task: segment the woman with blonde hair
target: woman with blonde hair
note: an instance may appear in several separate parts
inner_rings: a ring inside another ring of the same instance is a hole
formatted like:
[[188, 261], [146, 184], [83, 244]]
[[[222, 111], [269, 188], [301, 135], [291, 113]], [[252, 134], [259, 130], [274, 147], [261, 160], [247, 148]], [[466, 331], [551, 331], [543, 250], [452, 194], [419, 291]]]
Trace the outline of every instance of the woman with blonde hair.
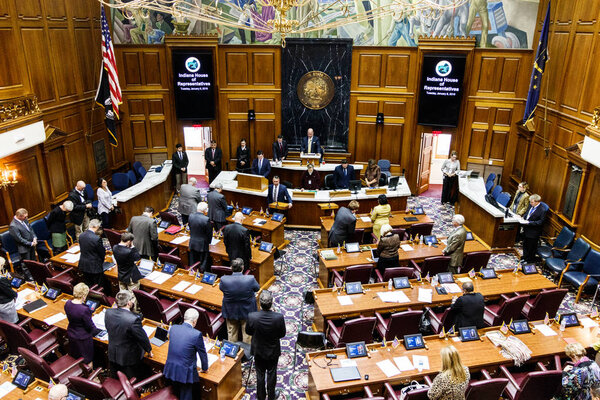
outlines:
[[572, 360], [564, 368], [562, 376], [562, 388], [561, 393], [554, 399], [585, 400], [592, 400], [591, 387], [597, 385], [600, 381], [600, 369], [598, 365], [587, 357], [587, 353], [585, 347], [577, 342], [567, 344], [565, 348], [565, 354]]
[[450, 345], [441, 349], [442, 370], [435, 378], [428, 392], [428, 396], [430, 400], [464, 400], [466, 391], [470, 378], [470, 374], [468, 368], [462, 365], [459, 353], [454, 346]]
[[68, 300], [65, 304], [64, 309], [69, 322], [67, 329], [67, 333], [69, 340], [69, 355], [75, 358], [83, 357], [86, 363], [92, 362], [94, 357], [94, 348], [93, 337], [98, 334], [101, 330], [97, 328], [92, 320], [92, 313], [89, 307], [85, 304], [87, 296], [89, 292], [89, 287], [83, 282], [77, 284], [73, 290], [73, 300]]
[[[8, 322], [15, 323], [19, 320], [15, 305], [18, 294], [13, 288], [10, 281], [7, 277], [4, 276], [0, 277], [0, 319]], [[0, 257], [0, 272], [3, 276], [5, 273], [5, 268], [6, 260], [2, 257]]]
[[373, 233], [376, 237], [379, 241], [381, 227], [385, 224], [389, 224], [389, 218], [391, 214], [391, 207], [388, 203], [387, 195], [383, 194], [378, 196], [378, 201], [379, 205], [375, 206], [372, 211], [370, 217], [373, 224]]

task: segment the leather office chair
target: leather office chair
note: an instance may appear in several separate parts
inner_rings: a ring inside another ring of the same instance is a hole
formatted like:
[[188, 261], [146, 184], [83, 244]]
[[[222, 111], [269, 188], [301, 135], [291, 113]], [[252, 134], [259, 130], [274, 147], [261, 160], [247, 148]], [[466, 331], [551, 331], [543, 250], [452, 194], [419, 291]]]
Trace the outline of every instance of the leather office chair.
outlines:
[[486, 267], [488, 263], [491, 256], [491, 251], [479, 251], [477, 252], [472, 252], [464, 254], [463, 263], [460, 269], [461, 273], [467, 272], [473, 269], [477, 272], [482, 268]]
[[348, 343], [363, 341], [367, 343], [373, 342], [373, 331], [376, 321], [376, 317], [359, 317], [359, 318], [348, 320], [344, 322], [327, 320], [328, 328], [327, 339], [333, 347], [343, 347]]
[[568, 265], [562, 273], [557, 286], [560, 288], [563, 282], [567, 282], [578, 289], [575, 301], [577, 303], [579, 300], [584, 289], [597, 287], [600, 280], [600, 252], [592, 249], [588, 253], [583, 262], [573, 262], [568, 264]]
[[137, 170], [141, 165], [142, 167], [142, 163], [140, 161], [136, 161], [132, 163], [131, 168], [134, 172], [137, 172]]
[[388, 183], [388, 175], [382, 173], [379, 180], [378, 185], [380, 187], [386, 186]]
[[100, 372], [100, 368], [93, 373], [91, 369], [85, 364], [82, 357], [76, 359], [68, 355], [62, 356], [52, 363], [48, 363], [45, 359], [25, 348], [19, 347], [18, 352], [26, 361], [28, 369], [39, 379], [48, 382], [52, 379], [56, 383], [69, 384], [68, 377], [77, 376], [85, 376], [92, 379]]
[[387, 400], [429, 400], [427, 393], [429, 388], [432, 384], [431, 379], [427, 376], [424, 377], [425, 382], [429, 387], [423, 388], [424, 389], [413, 390], [403, 395], [401, 391], [403, 389], [404, 385], [396, 387], [392, 386], [391, 384], [386, 382], [384, 385], [384, 395]]
[[102, 305], [103, 305], [107, 307], [112, 307], [115, 301], [115, 298], [105, 294], [103, 289], [91, 288], [90, 289], [88, 295], [88, 299], [97, 301]]
[[[562, 371], [558, 370], [544, 370], [540, 371], [512, 373], [504, 366], [500, 366], [498, 370], [509, 380], [504, 393], [512, 400], [545, 399], [550, 399], [559, 389], [561, 385]], [[539, 362], [537, 366], [542, 366]]]
[[375, 271], [377, 282], [386, 282], [396, 277], [407, 277], [411, 279], [415, 278], [414, 269], [409, 267], [395, 267], [393, 268], [386, 268], [383, 274], [377, 269]]
[[123, 388], [119, 380], [108, 377], [101, 382], [102, 383], [78, 376], [72, 376], [68, 378], [70, 386], [77, 392], [85, 396], [86, 399], [93, 400], [117, 399], [123, 395]]
[[38, 243], [36, 247], [39, 257], [43, 259], [47, 252], [47, 257], [49, 258], [53, 257], [54, 253], [54, 249], [51, 245], [51, 234], [48, 229], [45, 219], [40, 219], [31, 223], [31, 227], [36, 235], [38, 240]]
[[112, 183], [114, 188], [115, 189], [111, 191], [113, 195], [115, 195], [129, 187], [129, 178], [126, 173], [114, 173], [112, 176]]
[[326, 174], [324, 178], [324, 189], [327, 190], [334, 190], [335, 188], [335, 184], [333, 174]]
[[363, 244], [364, 229], [360, 228], [362, 229], [355, 229], [355, 231], [353, 235], [351, 237], [348, 242], [358, 242], [359, 244]]
[[[138, 393], [138, 389], [161, 378], [164, 374], [158, 373], [146, 379], [134, 384], [130, 382], [126, 375], [119, 371], [118, 370], [117, 375], [124, 392], [125, 399], [130, 400], [139, 400], [141, 399]], [[144, 400], [178, 400], [178, 398], [172, 391], [171, 387], [164, 387], [144, 397]]]
[[133, 292], [136, 298], [141, 311], [144, 317], [154, 321], [161, 321], [166, 324], [173, 322], [177, 322], [181, 317], [181, 312], [179, 308], [179, 304], [182, 300], [181, 298], [174, 301], [166, 299], [161, 299], [156, 296], [157, 291], [156, 289], [149, 293], [139, 290], [134, 289]]
[[368, 284], [370, 279], [373, 268], [372, 264], [365, 264], [361, 265], [356, 265], [348, 267], [344, 270], [342, 274], [339, 272], [334, 270], [332, 276], [333, 277], [332, 282], [334, 284], [338, 287], [340, 287], [346, 282], [360, 282], [363, 284]]
[[520, 319], [521, 312], [525, 303], [529, 299], [529, 295], [521, 295], [510, 297], [502, 294], [502, 300], [497, 304], [492, 304], [485, 306], [483, 318], [487, 326], [497, 326], [502, 325], [503, 322], [508, 323], [512, 320]]
[[537, 255], [544, 260], [545, 260], [551, 257], [561, 258], [565, 258], [570, 246], [572, 245], [575, 237], [575, 233], [565, 226], [561, 230], [552, 243], [548, 246], [546, 245], [538, 246]]
[[111, 248], [120, 243], [122, 233], [118, 231], [111, 229], [103, 228], [103, 232], [105, 237], [106, 237], [109, 242]]
[[59, 289], [64, 293], [71, 295], [73, 294], [73, 287], [74, 289], [73, 281], [66, 281], [62, 279], [59, 276], [58, 278], [54, 277], [55, 278], [47, 278], [46, 281], [47, 286], [53, 288]]
[[85, 186], [84, 191], [86, 195], [87, 199], [92, 201], [92, 207], [96, 209], [97, 209], [98, 205], [98, 200], [94, 200], [96, 196], [92, 187], [91, 184], [87, 183]]
[[[580, 237], [575, 242], [572, 247], [564, 257], [556, 257], [552, 256], [545, 259], [545, 264], [548, 269], [553, 273], [557, 274], [561, 274], [566, 267], [568, 263], [574, 262], [578, 262], [583, 260], [591, 249], [591, 245]], [[557, 251], [560, 253], [562, 251]]]
[[35, 282], [40, 286], [46, 283], [46, 279], [51, 278], [58, 278], [66, 282], [73, 282], [73, 277], [69, 274], [74, 268], [69, 268], [63, 271], [55, 270], [50, 262], [46, 263], [42, 263], [37, 261], [29, 260], [24, 260], [23, 263], [29, 270]]
[[541, 320], [545, 318], [547, 312], [550, 318], [554, 318], [557, 312], [559, 307], [568, 291], [567, 289], [552, 289], [550, 290], [544, 290], [538, 294], [535, 298], [529, 300], [523, 305], [522, 316], [530, 321]]
[[407, 229], [403, 228], [393, 228], [392, 231], [392, 235], [395, 234], [396, 234], [400, 237], [398, 238], [402, 241], [407, 239], [406, 238]]
[[407, 232], [409, 236], [414, 236], [418, 235], [420, 236], [427, 235], [431, 235], [434, 223], [418, 223], [414, 224], [407, 228]]
[[176, 268], [186, 269], [182, 261], [181, 257], [167, 253], [158, 253], [158, 258], [160, 262], [164, 265], [166, 263], [174, 264], [178, 267]]
[[505, 192], [501, 192], [498, 196], [496, 200], [499, 204], [505, 207], [507, 207], [510, 201], [510, 194], [509, 194]]
[[210, 267], [210, 271], [215, 274], [219, 278], [220, 278], [225, 275], [232, 275], [232, 271], [231, 267], [219, 265], [214, 265]]
[[385, 319], [380, 313], [375, 312], [375, 316], [377, 320], [376, 330], [380, 337], [387, 341], [392, 340], [395, 338], [401, 338], [406, 335], [419, 333], [419, 328], [423, 312], [422, 310], [411, 311], [395, 312]]
[[316, 351], [317, 350], [322, 350], [326, 348], [326, 341], [325, 334], [321, 332], [305, 331], [299, 331], [298, 333], [296, 342], [294, 347], [293, 366], [294, 371], [297, 363], [297, 351], [299, 346], [302, 350], [307, 349]]
[[19, 266], [21, 262], [20, 254], [19, 254], [17, 246], [14, 240], [10, 235], [9, 231], [0, 234], [0, 254], [5, 258], [8, 263], [11, 272], [15, 272], [15, 267]]
[[428, 274], [432, 277], [437, 274], [443, 272], [448, 272], [448, 268], [450, 260], [450, 256], [435, 256], [426, 258], [420, 266], [414, 260], [410, 260], [409, 266], [413, 267], [416, 270], [424, 277]]
[[502, 193], [503, 187], [499, 185], [496, 185], [492, 191], [492, 197], [497, 201], [498, 198], [501, 193]]
[[170, 224], [175, 225], [180, 225], [179, 221], [176, 215], [173, 213], [165, 211], [162, 211], [158, 213], [161, 220], [162, 221], [168, 221]]
[[425, 311], [429, 313], [429, 317], [431, 325], [431, 327], [435, 334], [439, 334], [443, 328], [447, 332], [451, 329], [454, 324], [455, 314], [448, 306], [442, 313], [435, 313], [430, 307], [425, 307]]
[[225, 322], [225, 320], [221, 313], [213, 312], [197, 305], [197, 300], [192, 303], [182, 302], [178, 304], [183, 315], [188, 309], [192, 308], [199, 312], [199, 316], [195, 328], [202, 332], [205, 335], [207, 335], [214, 340], [223, 327]]
[[490, 374], [485, 369], [481, 371], [485, 379], [477, 381], [470, 381], [465, 394], [466, 400], [495, 399], [500, 399], [500, 398], [508, 383], [508, 379], [504, 378], [491, 378]]
[[32, 321], [30, 317], [16, 324], [14, 324], [0, 319], [0, 334], [6, 343], [11, 354], [16, 354], [19, 348], [25, 348], [38, 355], [44, 356], [57, 349], [59, 345], [55, 333], [59, 327], [52, 327], [48, 330], [44, 330], [29, 326], [30, 332], [24, 328]]

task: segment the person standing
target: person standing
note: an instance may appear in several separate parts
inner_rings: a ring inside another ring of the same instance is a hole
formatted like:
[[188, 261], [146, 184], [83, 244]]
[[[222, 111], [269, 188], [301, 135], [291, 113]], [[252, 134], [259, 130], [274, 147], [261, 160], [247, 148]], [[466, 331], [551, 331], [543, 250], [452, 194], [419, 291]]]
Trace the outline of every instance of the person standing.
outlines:
[[182, 217], [182, 221], [184, 225], [188, 223], [189, 215], [195, 212], [198, 204], [202, 199], [200, 191], [196, 186], [197, 181], [195, 177], [191, 177], [187, 184], [181, 185], [180, 192], [180, 196], [179, 201], [178, 210]]
[[81, 234], [79, 242], [81, 255], [78, 264], [79, 271], [83, 273], [83, 280], [89, 287], [93, 287], [94, 285], [103, 286], [103, 264], [105, 259], [106, 251], [103, 245], [101, 237], [97, 233], [100, 228], [100, 221], [93, 218], [90, 222], [87, 230]]
[[365, 177], [364, 175], [365, 182], [367, 187], [376, 187], [379, 185], [379, 181], [381, 177], [381, 169], [377, 164], [374, 159], [369, 159], [367, 167], [365, 171]]
[[243, 259], [236, 258], [231, 261], [232, 275], [225, 275], [221, 277], [221, 281], [219, 287], [223, 294], [222, 312], [223, 316], [226, 320], [228, 336], [229, 341], [239, 341], [239, 336], [241, 332], [243, 342], [250, 344], [251, 336], [245, 331], [246, 323], [249, 313], [257, 311], [255, 293], [261, 288], [253, 275], [242, 275], [244, 264]]
[[352, 200], [347, 207], [341, 207], [335, 217], [333, 225], [328, 236], [329, 242], [329, 246], [337, 246], [342, 245], [351, 238], [352, 238], [355, 232], [356, 218], [355, 214], [359, 208], [359, 204], [356, 200]]
[[66, 302], [64, 306], [64, 310], [68, 320], [67, 335], [69, 342], [69, 355], [76, 359], [80, 357], [84, 357], [84, 362], [88, 364], [92, 362], [94, 358], [94, 346], [93, 337], [98, 334], [101, 330], [97, 328], [92, 320], [92, 312], [85, 302], [90, 288], [84, 283], [80, 281], [73, 289], [73, 299]]
[[523, 255], [522, 260], [525, 262], [535, 262], [536, 252], [539, 239], [542, 232], [542, 226], [546, 216], [546, 209], [541, 204], [541, 197], [537, 194], [532, 194], [529, 199], [530, 204], [521, 222], [523, 226]]
[[354, 179], [354, 167], [348, 164], [348, 161], [345, 159], [341, 161], [341, 165], [336, 166], [333, 174], [334, 176], [334, 183], [336, 189], [349, 189], [349, 182]]
[[399, 267], [399, 255], [400, 239], [399, 235], [393, 233], [393, 228], [388, 224], [383, 224], [380, 231], [381, 235], [377, 243], [377, 248], [379, 256], [377, 267], [383, 276], [385, 272], [385, 269], [390, 268]]
[[479, 293], [474, 292], [474, 288], [473, 283], [470, 281], [462, 284], [463, 295], [459, 297], [454, 296], [452, 299], [451, 309], [454, 314], [454, 324], [456, 330], [463, 327], [476, 326], [478, 330], [485, 327], [483, 316], [485, 304], [483, 296]]
[[176, 190], [179, 194], [182, 183], [187, 181], [187, 169], [189, 164], [189, 160], [187, 154], [183, 149], [182, 143], [176, 143], [176, 150], [172, 156], [172, 163], [173, 173], [175, 177], [176, 185]]
[[18, 295], [17, 291], [13, 288], [9, 279], [4, 275], [6, 272], [5, 268], [6, 260], [2, 257], [0, 257], [0, 273], [2, 274], [0, 277], [0, 320], [2, 320], [13, 323], [17, 323], [19, 319], [16, 309], [16, 302]]
[[387, 195], [382, 194], [378, 196], [378, 205], [374, 207], [370, 215], [370, 218], [373, 224], [373, 235], [379, 240], [381, 227], [385, 224], [389, 224], [389, 218], [391, 214], [391, 207], [388, 203]]
[[9, 233], [10, 235], [16, 243], [21, 260], [36, 260], [36, 255], [37, 237], [28, 220], [28, 211], [23, 208], [19, 208], [15, 213], [15, 215], [9, 226]]
[[246, 144], [246, 140], [243, 138], [240, 143], [236, 150], [236, 160], [237, 158], [236, 167], [236, 171], [243, 173], [249, 173], [251, 165], [250, 164], [250, 151]]
[[51, 234], [52, 246], [57, 254], [67, 249], [66, 228], [66, 218], [67, 212], [71, 212], [73, 209], [73, 204], [69, 199], [60, 205], [55, 207], [51, 211], [46, 217], [46, 222], [48, 229]]
[[[290, 208], [292, 207], [292, 199], [288, 192], [287, 187], [280, 183], [280, 179], [278, 176], [274, 176], [271, 183], [268, 188], [267, 199], [267, 206], [274, 202], [281, 203], [287, 203], [287, 207]], [[270, 209], [270, 212], [277, 212], [277, 209]]]
[[221, 167], [222, 151], [217, 145], [216, 141], [211, 140], [211, 147], [205, 150], [205, 158], [209, 175], [209, 184], [212, 183], [217, 176], [221, 171]]
[[459, 353], [454, 346], [450, 345], [441, 349], [442, 369], [440, 373], [435, 377], [430, 388], [427, 393], [430, 400], [464, 400], [466, 391], [470, 378], [470, 374], [468, 368], [462, 364]]
[[523, 216], [527, 210], [529, 206], [529, 194], [527, 193], [528, 185], [526, 182], [520, 182], [516, 193], [509, 207], [512, 212], [517, 214]]
[[[257, 383], [257, 400], [264, 400], [268, 397], [269, 400], [276, 400], [276, 394], [275, 390], [277, 378], [277, 366], [279, 357], [281, 353], [280, 344], [280, 339], [286, 335], [286, 328], [283, 314], [277, 312], [271, 311], [273, 300], [273, 296], [269, 290], [263, 290], [259, 297], [261, 307], [261, 311], [253, 312], [249, 314], [245, 329], [245, 333], [252, 336], [251, 345], [251, 353], [254, 357], [256, 369]], [[266, 391], [265, 388], [265, 372], [266, 374]]]
[[458, 197], [458, 173], [460, 169], [460, 161], [457, 159], [458, 155], [456, 151], [452, 151], [450, 159], [444, 161], [441, 168], [443, 175], [443, 183], [441, 200], [442, 204], [447, 203], [454, 205]]
[[450, 255], [451, 259], [449, 263], [449, 271], [456, 275], [462, 265], [464, 253], [464, 248], [467, 232], [463, 225], [465, 221], [464, 217], [460, 214], [455, 214], [452, 219], [452, 224], [454, 229], [447, 239], [447, 245], [442, 252], [446, 256]]
[[70, 221], [75, 225], [76, 241], [78, 241], [80, 234], [87, 229], [89, 222], [89, 218], [87, 214], [87, 210], [92, 208], [91, 199], [87, 199], [85, 192], [86, 182], [79, 180], [75, 187], [70, 193], [67, 199], [72, 202], [73, 208], [70, 214]]
[[287, 141], [283, 140], [283, 135], [278, 135], [277, 139], [273, 144], [272, 149], [273, 147], [273, 160], [277, 162], [282, 161], [286, 159], [288, 155], [288, 146]]
[[142, 276], [136, 264], [141, 258], [137, 248], [133, 247], [134, 235], [128, 232], [122, 234], [120, 242], [113, 247], [113, 255], [117, 264], [119, 288], [122, 290], [130, 290], [139, 289], [140, 286], [139, 281], [142, 277]]
[[310, 154], [321, 154], [321, 148], [319, 138], [314, 136], [314, 131], [311, 127], [307, 131], [307, 136], [302, 138], [301, 149], [301, 153]]
[[111, 214], [114, 209], [114, 205], [112, 201], [112, 194], [108, 187], [107, 181], [101, 177], [98, 181], [97, 197], [98, 199], [98, 212], [102, 219], [102, 228], [111, 228], [110, 219]]
[[307, 190], [318, 190], [321, 185], [321, 180], [319, 172], [315, 170], [313, 164], [307, 164], [307, 170], [302, 173], [301, 180], [301, 188]]
[[135, 216], [131, 218], [127, 231], [133, 234], [135, 238], [133, 244], [139, 251], [140, 255], [144, 258], [155, 260], [157, 256], [158, 242], [158, 234], [156, 222], [153, 216], [155, 210], [151, 207], [145, 207], [144, 212], [139, 216]]
[[209, 219], [213, 225], [215, 230], [218, 231], [226, 224], [227, 208], [227, 203], [225, 197], [222, 193], [222, 189], [223, 187], [221, 183], [215, 183], [214, 186], [214, 190], [210, 191], [207, 196], [208, 208], [208, 215]]
[[271, 167], [269, 159], [265, 159], [262, 150], [258, 150], [257, 154], [257, 158], [254, 159], [252, 163], [251, 173], [255, 175], [261, 175], [266, 178], [267, 178], [271, 171]]
[[190, 265], [200, 262], [198, 269], [203, 272], [207, 270], [209, 258], [209, 248], [212, 238], [212, 226], [209, 219], [206, 215], [208, 208], [207, 202], [200, 202], [197, 207], [197, 212], [190, 215], [189, 222], [189, 230], [190, 236], [189, 245]]
[[207, 354], [201, 332], [195, 329], [199, 314], [197, 310], [190, 308], [184, 313], [184, 322], [180, 325], [173, 325], [169, 330], [169, 344], [167, 357], [163, 371], [164, 377], [174, 383], [175, 392], [180, 400], [191, 400], [201, 398], [201, 392], [198, 384], [200, 379], [198, 374], [197, 363], [197, 354], [201, 362], [202, 372], [206, 372], [209, 366]]
[[251, 250], [250, 235], [249, 230], [242, 225], [242, 223], [245, 217], [241, 212], [237, 212], [234, 216], [234, 223], [228, 225], [223, 228], [223, 240], [229, 260], [233, 260], [238, 258], [242, 259], [246, 270], [250, 268]]
[[556, 400], [592, 400], [591, 388], [600, 382], [600, 368], [593, 360], [588, 359], [586, 348], [578, 342], [566, 344], [565, 351], [566, 356], [570, 358], [571, 362], [564, 367], [562, 378], [562, 386], [559, 394], [553, 398]]
[[151, 344], [146, 333], [143, 329], [141, 316], [132, 312], [133, 303], [133, 294], [126, 290], [122, 290], [117, 293], [115, 300], [117, 308], [110, 308], [106, 309], [105, 320], [106, 329], [109, 337], [108, 348], [108, 357], [110, 365], [111, 375], [114, 379], [117, 375], [116, 371], [120, 371], [130, 378], [143, 378], [143, 373], [145, 370], [143, 363], [143, 357], [147, 352], [151, 359], [153, 356]]

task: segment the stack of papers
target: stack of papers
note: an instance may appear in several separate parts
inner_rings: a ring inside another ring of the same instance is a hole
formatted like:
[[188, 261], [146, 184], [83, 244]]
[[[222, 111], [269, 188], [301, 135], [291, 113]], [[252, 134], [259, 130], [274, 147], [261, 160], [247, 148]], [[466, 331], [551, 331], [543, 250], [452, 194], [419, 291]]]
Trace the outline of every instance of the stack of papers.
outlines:
[[401, 357], [394, 357], [394, 361], [400, 371], [407, 371], [414, 370], [415, 368], [408, 357], [407, 356], [403, 356]]
[[455, 283], [451, 283], [449, 284], [442, 284], [442, 285], [446, 290], [449, 293], [462, 293], [462, 291], [460, 287]]
[[379, 292], [377, 293], [380, 298], [383, 302], [403, 303], [407, 303], [411, 301], [409, 299], [403, 291], [388, 291], [386, 292]]
[[211, 241], [210, 245], [215, 245], [219, 243], [220, 241], [221, 240], [213, 237]]
[[337, 296], [338, 302], [339, 300], [340, 305], [352, 305], [353, 303], [353, 302], [350, 296], [344, 295], [340, 296]]
[[152, 273], [148, 274], [145, 278], [157, 284], [161, 284], [167, 281], [172, 276], [169, 274], [163, 273], [159, 271], [153, 271]]
[[333, 260], [337, 259], [337, 257], [334, 252], [333, 250], [322, 250], [320, 253], [321, 257], [326, 260]]
[[[209, 367], [210, 369], [210, 366], [220, 358], [217, 355], [210, 353], [207, 354]], [[196, 354], [197, 358], [197, 367], [201, 368], [202, 366], [200, 358], [198, 354]]]
[[461, 277], [456, 279], [458, 280], [458, 281], [462, 283], [468, 282], [472, 282], [472, 280], [468, 277]]
[[105, 317], [106, 311], [104, 308], [101, 312], [96, 314], [92, 316], [92, 320], [97, 328], [102, 330], [106, 330], [105, 321]]
[[67, 253], [60, 257], [60, 258], [65, 260], [68, 263], [78, 263], [79, 260], [81, 255], [80, 253], [73, 254], [71, 253]]
[[190, 284], [190, 282], [182, 281], [180, 282], [174, 286], [173, 287], [172, 289], [176, 291], [184, 291]]
[[357, 365], [356, 361], [352, 359], [340, 359], [340, 367], [356, 367]]
[[9, 380], [1, 385], [0, 386], [0, 398], [4, 398], [9, 393], [17, 387], [18, 386], [13, 385]]
[[401, 373], [399, 369], [393, 364], [391, 360], [386, 360], [378, 362], [377, 361], [377, 365], [388, 378], [393, 376], [398, 375]]
[[418, 300], [419, 302], [432, 303], [432, 299], [433, 289], [427, 289], [419, 288], [418, 296]]
[[369, 223], [371, 222], [371, 218], [367, 216], [368, 217], [364, 216], [361, 216], [360, 219], [364, 222]]
[[195, 284], [193, 284], [185, 290], [185, 292], [193, 295], [195, 294], [202, 289], [202, 286]]
[[265, 219], [257, 218], [253, 220], [253, 225], [259, 226], [263, 225], [267, 223], [267, 220]]
[[413, 355], [413, 364], [417, 369], [419, 372], [424, 370], [428, 370], [430, 367], [429, 368], [429, 363], [428, 356], [425, 356]]
[[156, 329], [156, 327], [147, 325], [143, 325], [143, 329], [146, 333], [149, 338], [155, 331]]
[[48, 325], [53, 325], [58, 322], [62, 320], [67, 318], [65, 314], [63, 313], [58, 313], [56, 314], [45, 319], [44, 318], [44, 323]]
[[400, 246], [403, 251], [408, 252], [408, 251], [412, 251], [414, 250], [413, 247], [407, 244], [403, 244]]
[[579, 319], [581, 326], [589, 328], [593, 328], [598, 326], [598, 322], [597, 324], [595, 321], [588, 317], [582, 317]]
[[190, 237], [186, 235], [183, 235], [179, 236], [170, 241], [170, 243], [177, 244], [181, 244], [185, 242], [190, 239]]
[[34, 290], [29, 288], [24, 288], [26, 289], [23, 289], [18, 292], [18, 296], [16, 302], [16, 309], [18, 310], [22, 309], [26, 301], [26, 298], [32, 293], [34, 293]]
[[540, 324], [538, 324], [534, 325], [534, 328], [538, 330], [540, 332], [545, 336], [556, 336], [557, 334], [555, 331], [548, 326], [542, 323]]
[[67, 250], [67, 252], [73, 254], [78, 253], [80, 252], [80, 248], [79, 245], [75, 245]]

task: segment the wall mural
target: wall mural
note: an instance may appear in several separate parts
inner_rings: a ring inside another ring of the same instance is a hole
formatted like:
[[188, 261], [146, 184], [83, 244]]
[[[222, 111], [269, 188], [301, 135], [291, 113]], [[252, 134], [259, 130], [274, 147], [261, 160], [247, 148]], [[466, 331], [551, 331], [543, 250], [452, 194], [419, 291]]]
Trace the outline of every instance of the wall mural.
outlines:
[[[424, 10], [409, 14], [396, 10], [389, 15], [375, 20], [361, 22], [289, 37], [322, 38], [353, 38], [355, 46], [417, 46], [419, 36], [476, 36], [478, 45], [487, 42], [487, 47], [506, 48], [531, 48], [536, 23], [539, 0], [468, 0], [465, 4], [435, 17]], [[164, 42], [164, 36], [173, 33], [175, 20], [172, 15], [144, 9], [136, 9], [125, 12], [112, 8], [113, 37], [114, 43], [129, 44], [159, 44]], [[290, 16], [298, 20], [303, 20], [312, 8], [325, 10], [315, 18], [332, 21], [344, 17], [344, 11], [364, 13], [393, 2], [386, 0], [354, 0], [350, 3], [337, 0], [311, 0], [309, 4], [289, 11]], [[188, 34], [217, 34], [222, 44], [280, 44], [280, 36], [275, 34], [218, 26], [211, 23], [197, 20], [189, 22]], [[231, 15], [238, 15], [238, 24], [259, 28], [275, 17], [275, 10], [271, 6], [264, 7], [254, 0], [202, 0], [203, 3], [210, 4]], [[432, 0], [440, 4], [448, 3], [448, 0]], [[192, 3], [197, 0], [185, 0]]]

